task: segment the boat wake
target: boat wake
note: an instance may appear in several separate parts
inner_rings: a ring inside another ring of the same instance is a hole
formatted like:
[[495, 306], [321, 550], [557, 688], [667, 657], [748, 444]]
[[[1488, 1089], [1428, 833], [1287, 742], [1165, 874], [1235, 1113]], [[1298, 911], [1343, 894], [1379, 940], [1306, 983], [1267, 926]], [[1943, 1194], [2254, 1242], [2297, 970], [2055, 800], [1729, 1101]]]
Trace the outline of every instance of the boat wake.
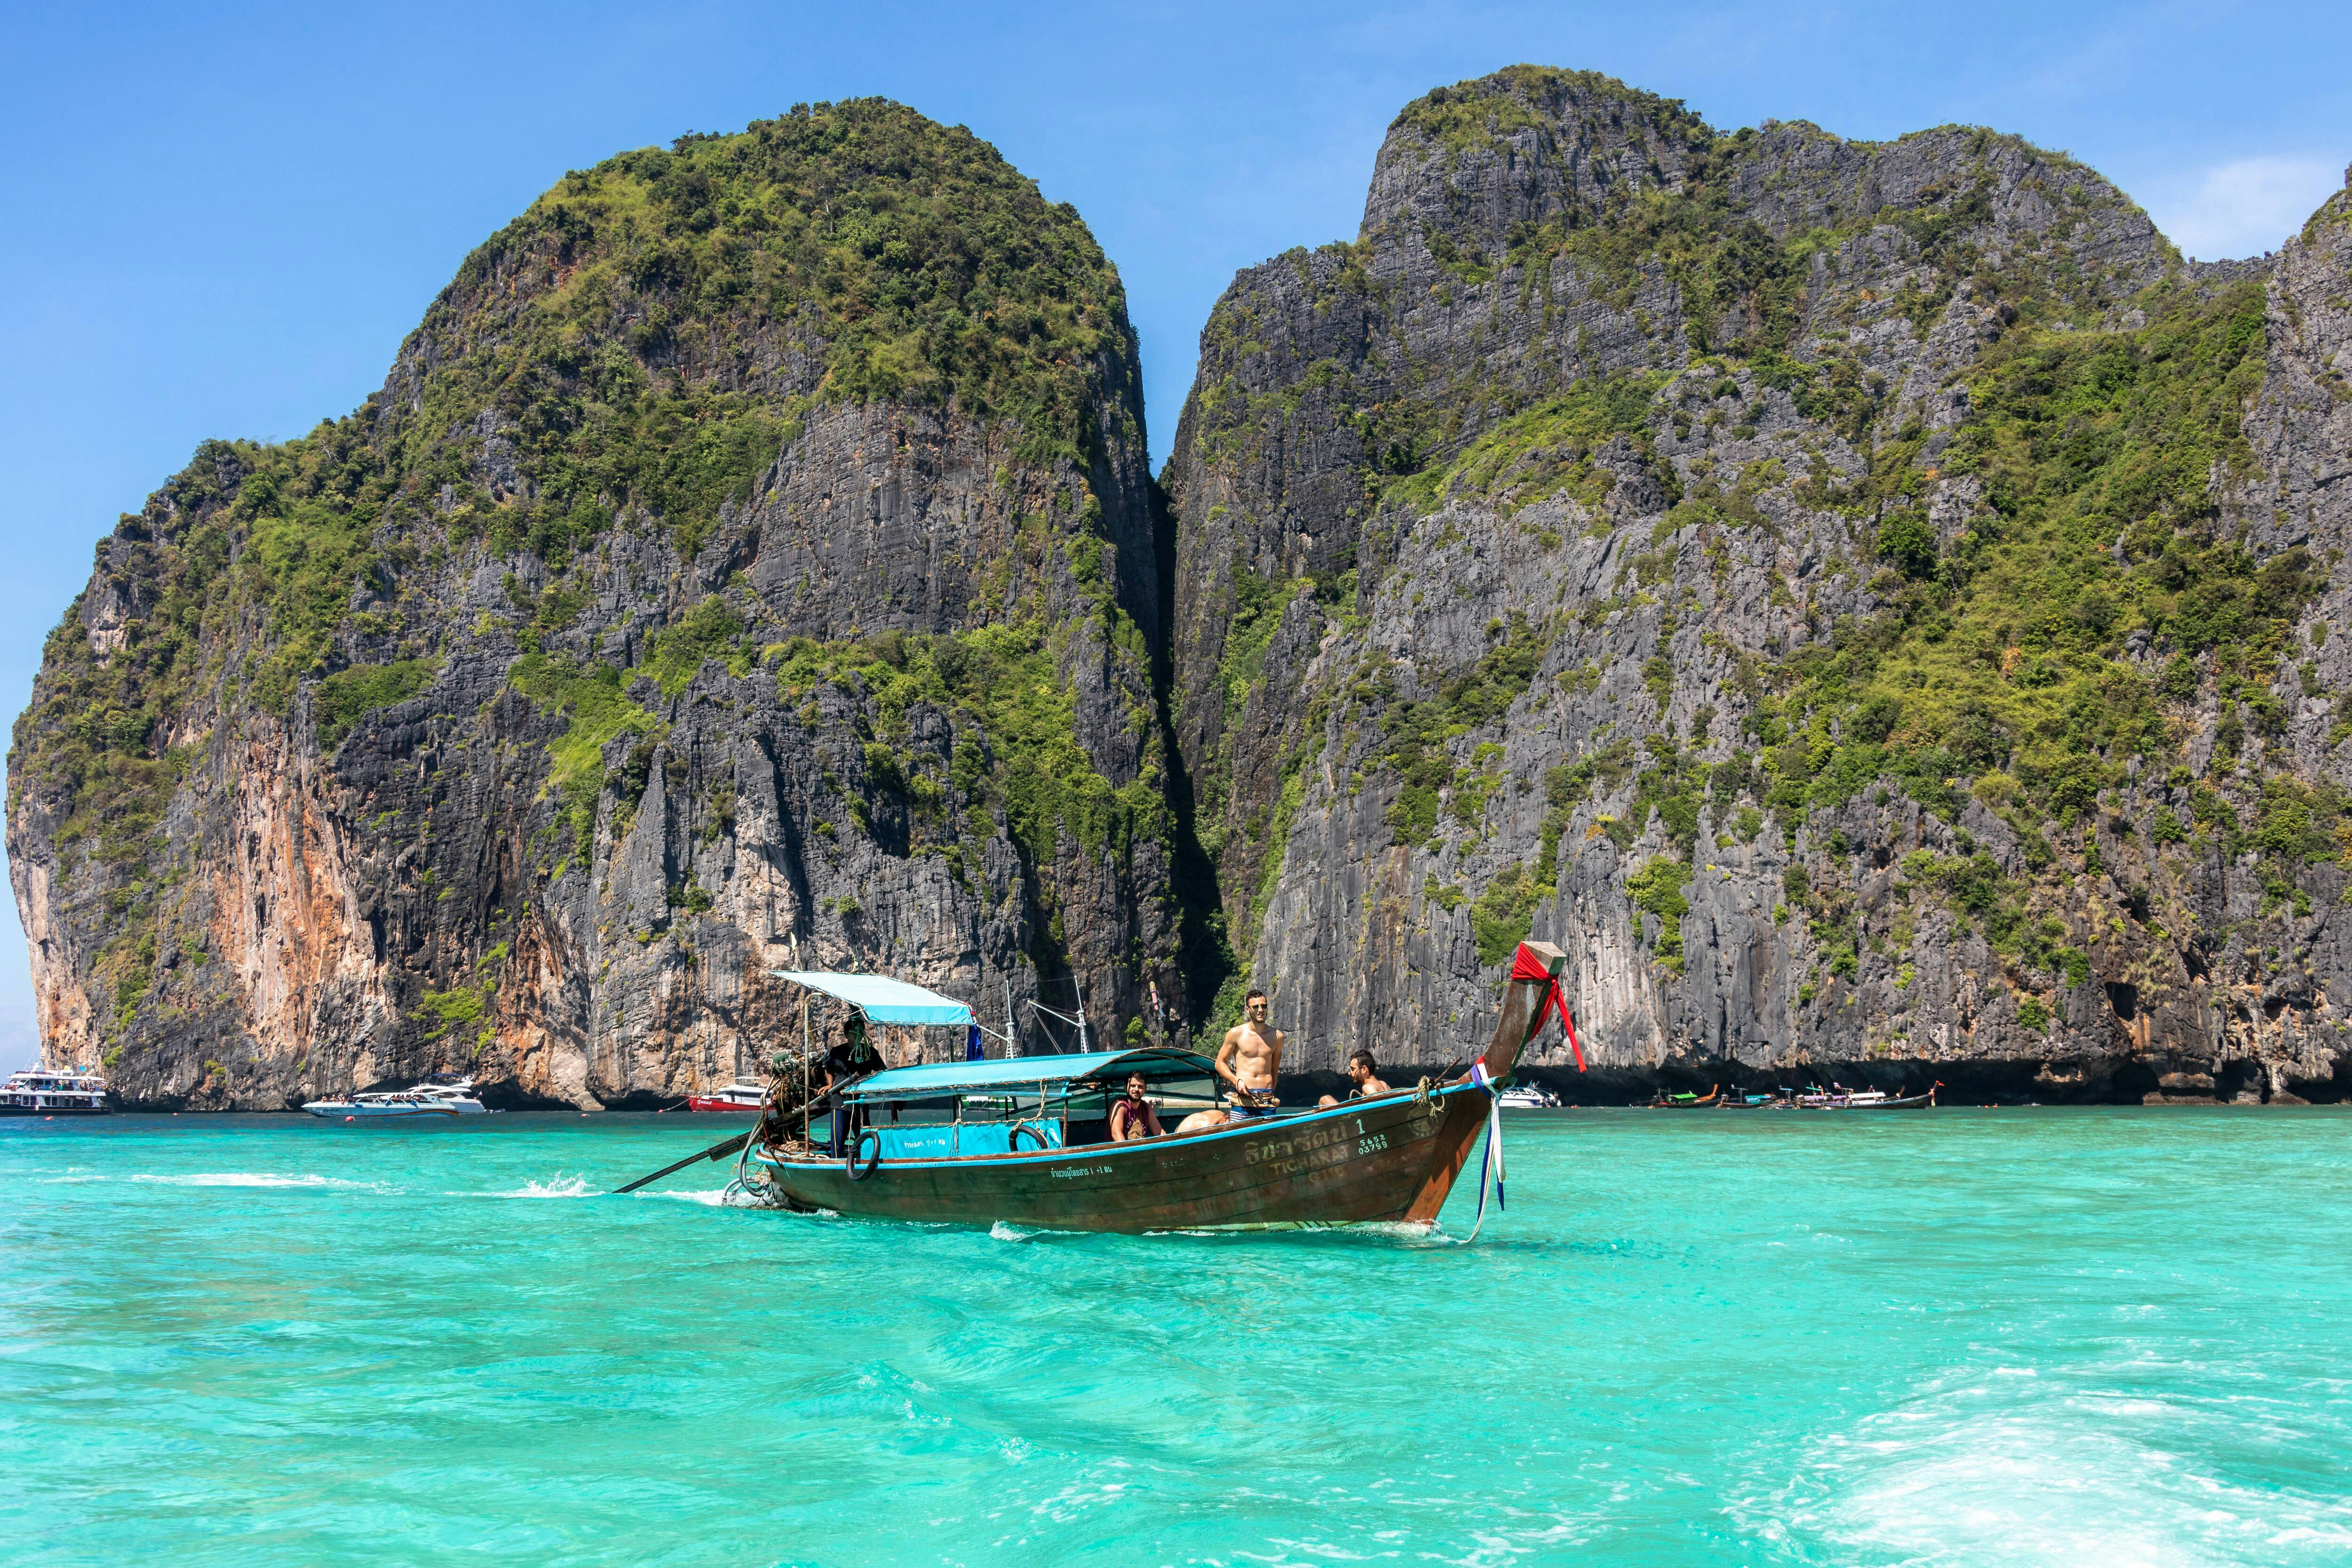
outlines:
[[[357, 1181], [314, 1175], [288, 1175], [270, 1173], [226, 1172], [170, 1174], [133, 1173], [127, 1179], [134, 1183], [172, 1186], [336, 1190], [345, 1190], [392, 1193], [400, 1190], [382, 1182]], [[121, 1180], [114, 1176], [75, 1176], [66, 1180]]]
[[1814, 1538], [1848, 1552], [1859, 1549], [1952, 1563], [2341, 1563], [2352, 1545], [2352, 1504], [2313, 1490], [2249, 1486], [2211, 1457], [2249, 1413], [2197, 1400], [2124, 1400], [2070, 1378], [2034, 1380], [2031, 1369], [1999, 1367], [1923, 1390], [1899, 1406], [1820, 1440], [1794, 1487], [1734, 1508], [1769, 1538]]
[[707, 1207], [753, 1208], [770, 1207], [756, 1197], [739, 1188], [721, 1187], [703, 1190], [677, 1190], [646, 1191], [633, 1196], [690, 1203]]
[[1142, 1232], [1148, 1237], [1172, 1237], [1223, 1241], [1309, 1239], [1320, 1245], [1369, 1244], [1378, 1246], [1399, 1246], [1414, 1249], [1448, 1248], [1467, 1245], [1467, 1239], [1448, 1235], [1434, 1224], [1405, 1221], [1366, 1221], [1339, 1225], [1292, 1224], [1248, 1226], [1183, 1228]]
[[1469, 1245], [1468, 1239], [1447, 1234], [1440, 1225], [1396, 1221], [1373, 1221], [1349, 1228], [1346, 1234], [1357, 1237], [1381, 1239], [1413, 1247], [1454, 1247]]
[[547, 1181], [529, 1180], [520, 1188], [502, 1190], [485, 1195], [497, 1197], [532, 1199], [587, 1197], [597, 1195], [584, 1176], [558, 1175]]

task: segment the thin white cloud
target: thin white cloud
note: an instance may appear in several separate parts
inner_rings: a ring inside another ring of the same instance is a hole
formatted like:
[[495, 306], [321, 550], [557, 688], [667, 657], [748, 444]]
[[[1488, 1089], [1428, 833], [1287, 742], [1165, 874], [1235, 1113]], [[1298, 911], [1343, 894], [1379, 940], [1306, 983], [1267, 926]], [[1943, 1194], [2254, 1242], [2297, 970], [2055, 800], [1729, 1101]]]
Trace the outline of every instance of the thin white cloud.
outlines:
[[2338, 160], [2315, 156], [2259, 156], [2235, 160], [2162, 183], [2142, 200], [2153, 221], [2186, 255], [2203, 260], [2242, 258], [2276, 250], [2343, 182], [2344, 168]]

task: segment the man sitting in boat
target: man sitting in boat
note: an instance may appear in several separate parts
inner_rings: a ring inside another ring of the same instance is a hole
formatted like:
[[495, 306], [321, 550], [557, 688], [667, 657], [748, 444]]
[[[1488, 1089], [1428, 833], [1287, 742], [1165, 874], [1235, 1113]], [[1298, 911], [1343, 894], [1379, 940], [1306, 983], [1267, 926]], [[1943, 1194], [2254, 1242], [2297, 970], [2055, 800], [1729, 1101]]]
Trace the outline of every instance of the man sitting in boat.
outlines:
[[1114, 1102], [1108, 1118], [1111, 1139], [1121, 1142], [1164, 1134], [1164, 1129], [1156, 1109], [1145, 1097], [1147, 1082], [1141, 1071], [1128, 1076], [1125, 1097]]
[[1253, 988], [1245, 998], [1243, 1021], [1226, 1032], [1214, 1063], [1215, 1071], [1231, 1088], [1231, 1116], [1240, 1119], [1274, 1114], [1276, 1108], [1276, 1086], [1285, 1039], [1283, 1032], [1267, 1025], [1268, 998], [1262, 988]]
[[[1353, 1086], [1347, 1099], [1356, 1100], [1391, 1092], [1390, 1085], [1379, 1078], [1373, 1054], [1369, 1050], [1359, 1050], [1350, 1056], [1348, 1069]], [[1328, 1093], [1318, 1100], [1318, 1107], [1327, 1108], [1340, 1104], [1340, 1101]]]

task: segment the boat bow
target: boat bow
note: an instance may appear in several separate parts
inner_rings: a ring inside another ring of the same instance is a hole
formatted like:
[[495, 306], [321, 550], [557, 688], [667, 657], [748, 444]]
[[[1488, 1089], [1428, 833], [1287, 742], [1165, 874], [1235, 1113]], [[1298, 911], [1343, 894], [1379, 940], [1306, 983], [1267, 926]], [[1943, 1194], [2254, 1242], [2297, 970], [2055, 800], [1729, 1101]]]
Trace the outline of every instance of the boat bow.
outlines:
[[1550, 1013], [1557, 1010], [1580, 1071], [1585, 1066], [1559, 977], [1566, 966], [1566, 956], [1552, 944], [1532, 940], [1520, 943], [1515, 953], [1511, 980], [1507, 988], [1503, 1010], [1491, 1042], [1477, 1062], [1488, 1079], [1498, 1082], [1508, 1075], [1527, 1044], [1538, 1033]]
[[[1522, 942], [1515, 952], [1512, 977], [1494, 1038], [1467, 1076], [1485, 1095], [1478, 1207], [1469, 1239], [1475, 1239], [1483, 1227], [1489, 1186], [1494, 1193], [1498, 1211], [1507, 1207], [1500, 1089], [1528, 1042], [1538, 1033], [1549, 1014], [1556, 1009], [1580, 1071], [1584, 1070], [1580, 1048], [1576, 1042], [1570, 1012], [1559, 981], [1566, 956], [1551, 943]], [[1474, 1128], [1463, 1142], [1433, 1204], [1415, 1205], [1417, 1217], [1426, 1206], [1427, 1218], [1433, 1220], [1466, 1156]]]

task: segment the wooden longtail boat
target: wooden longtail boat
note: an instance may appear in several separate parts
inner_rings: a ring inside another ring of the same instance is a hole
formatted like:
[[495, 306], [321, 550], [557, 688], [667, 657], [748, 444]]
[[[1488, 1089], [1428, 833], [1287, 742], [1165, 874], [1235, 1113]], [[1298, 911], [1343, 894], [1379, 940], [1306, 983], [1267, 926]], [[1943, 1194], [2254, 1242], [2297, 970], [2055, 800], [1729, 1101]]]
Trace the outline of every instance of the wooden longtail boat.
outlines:
[[1934, 1108], [1937, 1091], [1942, 1087], [1939, 1081], [1927, 1092], [1915, 1096], [1891, 1097], [1874, 1092], [1844, 1096], [1825, 1096], [1799, 1100], [1798, 1105], [1800, 1109], [1843, 1111], [1882, 1111]]
[[1714, 1107], [1719, 1103], [1719, 1086], [1711, 1085], [1709, 1092], [1705, 1096], [1684, 1094], [1669, 1095], [1662, 1091], [1648, 1107], [1655, 1109], [1682, 1110]]
[[1371, 1221], [1433, 1222], [1493, 1115], [1494, 1091], [1557, 1004], [1564, 955], [1548, 943], [1521, 945], [1497, 1027], [1483, 1055], [1463, 1077], [1328, 1107], [1236, 1119], [1206, 1131], [1112, 1143], [1101, 1120], [1133, 1071], [1156, 1090], [1215, 1085], [1212, 1063], [1194, 1053], [1159, 1049], [892, 1068], [863, 1081], [847, 1093], [846, 1157], [823, 1154], [771, 1123], [750, 1155], [768, 1193], [790, 1207], [857, 1216], [1104, 1231], [1341, 1226]]

